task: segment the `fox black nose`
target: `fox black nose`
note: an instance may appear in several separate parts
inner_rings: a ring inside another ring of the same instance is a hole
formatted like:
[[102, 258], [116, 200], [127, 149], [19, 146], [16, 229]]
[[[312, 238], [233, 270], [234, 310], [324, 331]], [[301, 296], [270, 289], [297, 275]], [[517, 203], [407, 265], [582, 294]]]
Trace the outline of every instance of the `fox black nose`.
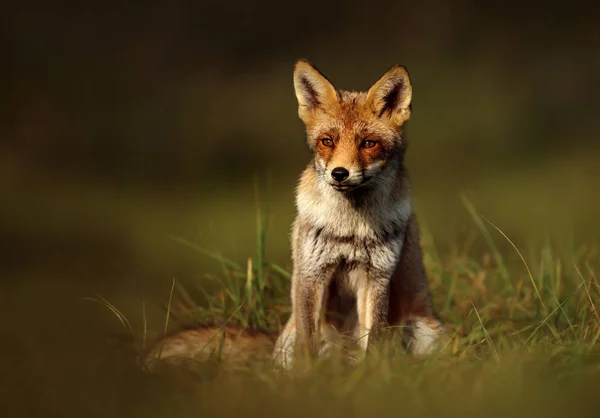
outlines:
[[337, 167], [332, 170], [331, 174], [334, 180], [341, 182], [348, 178], [349, 174], [348, 170], [342, 167]]

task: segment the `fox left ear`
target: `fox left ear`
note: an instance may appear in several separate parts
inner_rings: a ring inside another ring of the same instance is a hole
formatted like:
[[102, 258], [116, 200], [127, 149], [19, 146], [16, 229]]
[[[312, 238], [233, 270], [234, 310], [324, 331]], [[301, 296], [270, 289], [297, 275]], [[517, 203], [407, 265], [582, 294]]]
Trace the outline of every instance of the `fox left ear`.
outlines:
[[400, 65], [396, 65], [386, 72], [369, 90], [367, 94], [367, 104], [378, 117], [382, 118], [387, 117], [390, 123], [397, 128], [399, 127], [410, 118], [411, 110], [412, 89], [408, 72], [406, 68]]
[[294, 87], [299, 106], [298, 111], [300, 117], [306, 124], [311, 122], [315, 112], [333, 110], [339, 105], [339, 99], [337, 91], [331, 82], [315, 67], [306, 60], [301, 59], [296, 62], [294, 73]]

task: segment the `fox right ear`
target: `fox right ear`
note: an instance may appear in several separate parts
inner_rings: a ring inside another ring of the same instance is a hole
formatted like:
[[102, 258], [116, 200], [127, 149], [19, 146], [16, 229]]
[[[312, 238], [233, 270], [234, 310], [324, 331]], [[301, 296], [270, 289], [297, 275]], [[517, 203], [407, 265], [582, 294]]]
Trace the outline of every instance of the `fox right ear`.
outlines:
[[391, 124], [395, 127], [399, 127], [410, 118], [411, 110], [412, 89], [409, 74], [405, 67], [397, 65], [387, 71], [369, 90], [367, 94], [367, 102], [373, 112], [381, 118], [384, 117]]
[[339, 104], [339, 99], [337, 91], [331, 82], [317, 69], [306, 60], [297, 60], [294, 71], [294, 87], [299, 106], [298, 111], [300, 117], [306, 124], [310, 121], [315, 111], [331, 109]]

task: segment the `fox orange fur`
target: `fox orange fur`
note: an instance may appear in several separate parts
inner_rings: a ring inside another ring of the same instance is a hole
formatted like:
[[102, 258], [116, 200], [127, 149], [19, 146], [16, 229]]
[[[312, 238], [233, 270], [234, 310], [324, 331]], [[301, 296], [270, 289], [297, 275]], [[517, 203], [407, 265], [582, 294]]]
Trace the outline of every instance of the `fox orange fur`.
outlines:
[[149, 370], [154, 370], [158, 364], [182, 365], [189, 361], [196, 362], [205, 362], [213, 359], [233, 365], [243, 365], [249, 361], [267, 358], [272, 351], [277, 336], [276, 332], [244, 328], [236, 325], [228, 324], [220, 326], [206, 324], [198, 327], [181, 330], [161, 340], [152, 347], [146, 355], [143, 362], [145, 367]]

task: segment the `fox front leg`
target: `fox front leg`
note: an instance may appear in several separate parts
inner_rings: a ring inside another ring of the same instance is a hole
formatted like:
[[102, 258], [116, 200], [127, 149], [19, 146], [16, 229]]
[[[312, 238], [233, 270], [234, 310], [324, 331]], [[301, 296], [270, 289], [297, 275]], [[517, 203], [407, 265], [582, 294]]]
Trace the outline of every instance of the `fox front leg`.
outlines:
[[318, 352], [318, 344], [320, 340], [320, 330], [324, 312], [324, 305], [328, 283], [326, 280], [303, 278], [299, 277], [295, 284], [294, 301], [294, 315], [296, 322], [296, 328], [295, 355], [315, 357]]
[[365, 285], [360, 288], [357, 293], [357, 306], [360, 332], [359, 339], [359, 344], [364, 352], [372, 348], [379, 339], [383, 329], [387, 326], [388, 320], [390, 289], [390, 282], [388, 278], [376, 277], [371, 276], [367, 278]]

